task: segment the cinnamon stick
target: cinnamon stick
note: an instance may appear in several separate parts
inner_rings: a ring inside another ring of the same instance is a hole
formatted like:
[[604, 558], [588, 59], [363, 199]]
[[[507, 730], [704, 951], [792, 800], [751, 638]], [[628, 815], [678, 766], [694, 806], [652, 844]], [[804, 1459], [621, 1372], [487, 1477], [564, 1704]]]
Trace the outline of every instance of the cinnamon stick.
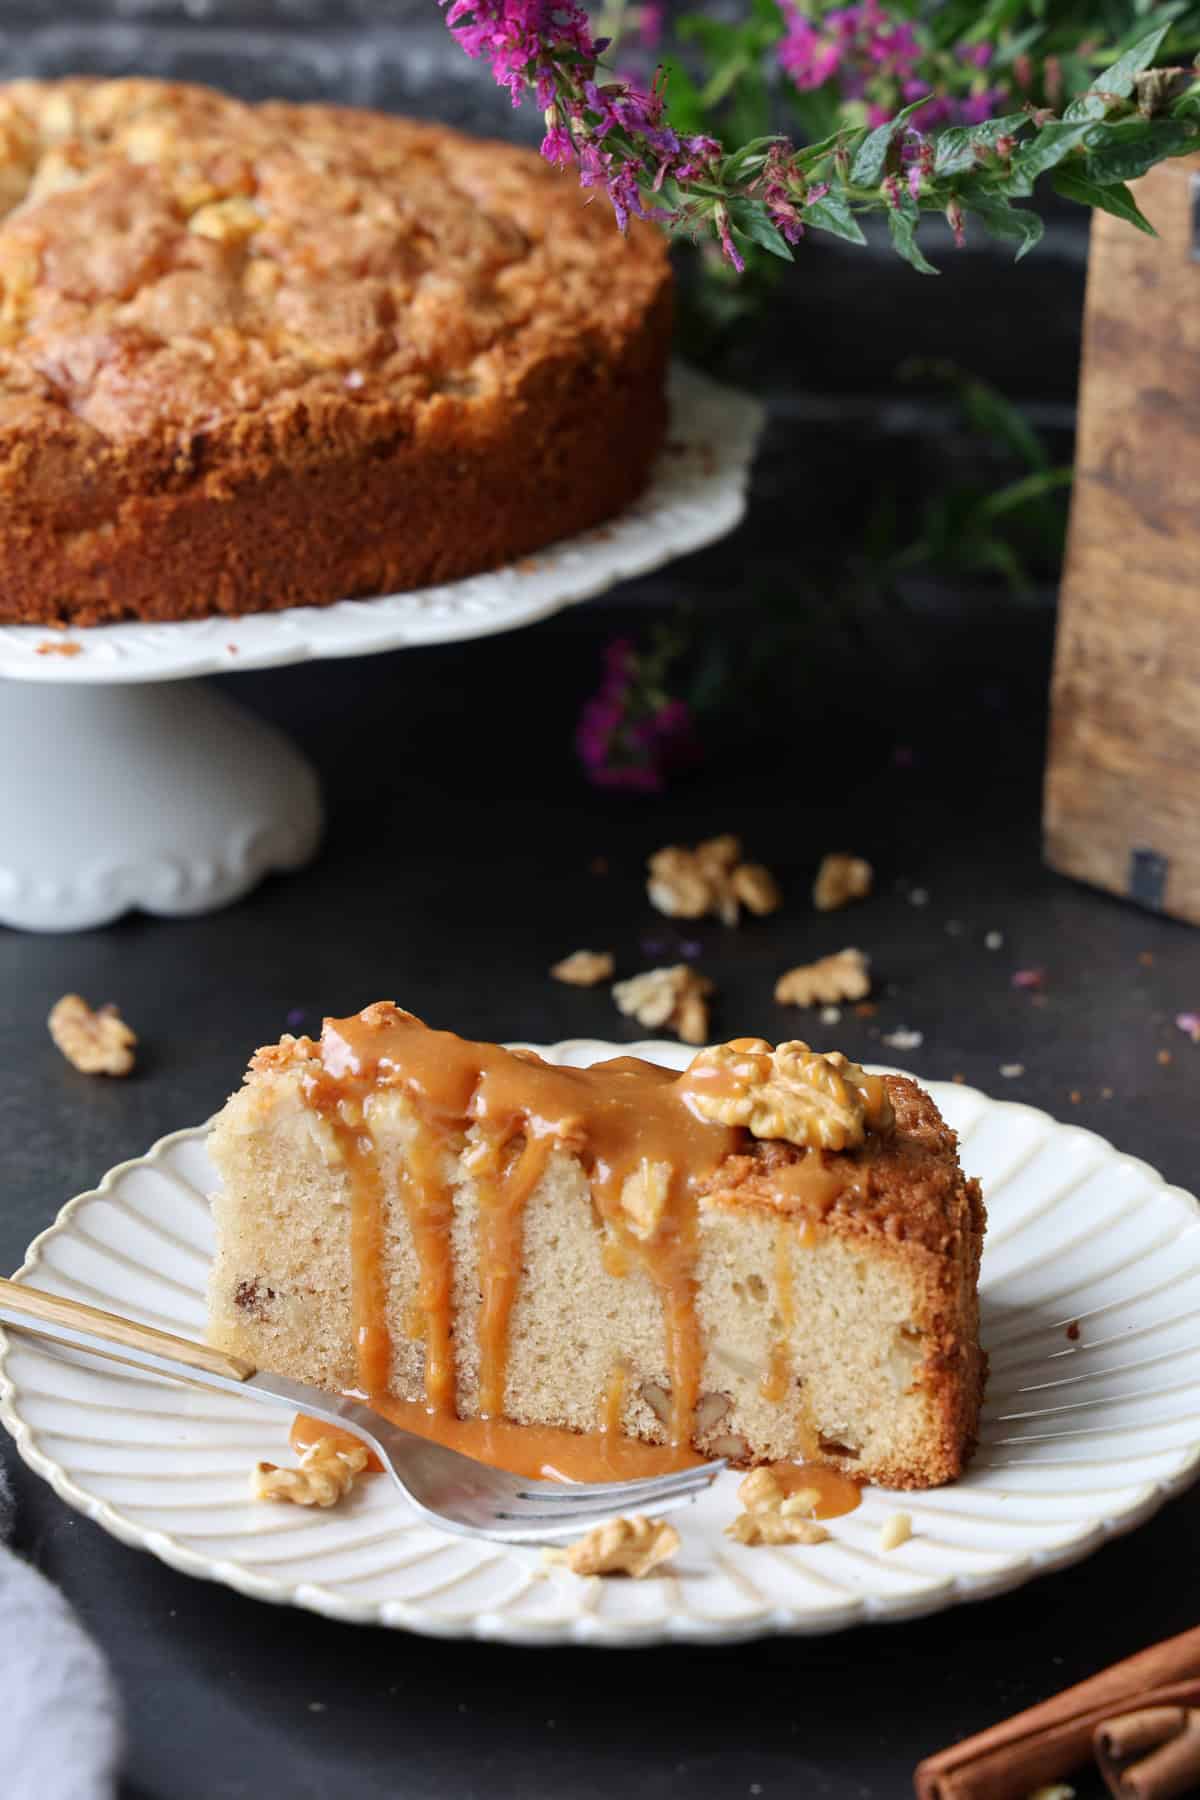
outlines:
[[1200, 1781], [1200, 1724], [1194, 1724], [1182, 1733], [1121, 1774], [1117, 1794], [1124, 1800], [1175, 1800], [1179, 1796], [1194, 1793]]
[[913, 1775], [917, 1800], [1005, 1800], [1065, 1775], [1088, 1759], [1094, 1731], [1115, 1715], [1154, 1705], [1200, 1705], [1200, 1626], [1148, 1648], [1039, 1705], [924, 1760]]
[[1115, 1762], [1124, 1760], [1159, 1746], [1182, 1732], [1188, 1724], [1188, 1713], [1184, 1707], [1143, 1706], [1137, 1710], [1108, 1720], [1094, 1735], [1094, 1751], [1098, 1758], [1103, 1756]]

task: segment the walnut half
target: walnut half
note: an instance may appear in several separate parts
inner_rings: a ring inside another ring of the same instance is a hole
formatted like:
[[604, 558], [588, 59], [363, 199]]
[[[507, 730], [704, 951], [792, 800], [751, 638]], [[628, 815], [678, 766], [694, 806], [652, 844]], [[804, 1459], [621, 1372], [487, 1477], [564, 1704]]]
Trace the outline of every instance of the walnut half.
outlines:
[[656, 909], [669, 917], [700, 918], [713, 913], [728, 927], [737, 924], [741, 907], [760, 917], [778, 910], [783, 897], [773, 875], [762, 865], [743, 861], [741, 840], [729, 833], [706, 840], [692, 848], [670, 845], [655, 853], [648, 861], [647, 895]]
[[648, 1029], [673, 1028], [685, 1043], [703, 1044], [708, 1037], [708, 999], [714, 984], [685, 963], [647, 971], [614, 985], [612, 993], [618, 1009]]
[[680, 1080], [681, 1095], [699, 1116], [720, 1124], [745, 1127], [757, 1138], [782, 1140], [804, 1147], [841, 1151], [861, 1145], [869, 1129], [881, 1134], [892, 1128], [893, 1114], [885, 1083], [838, 1053], [819, 1054], [800, 1040], [785, 1042], [774, 1050], [762, 1040], [737, 1040], [700, 1052]]
[[868, 963], [863, 952], [855, 948], [847, 948], [806, 965], [798, 966], [784, 973], [777, 981], [774, 994], [776, 1003], [783, 1005], [811, 1006], [861, 1000], [870, 992], [871, 982]]
[[338, 1446], [332, 1438], [319, 1438], [301, 1454], [299, 1469], [288, 1469], [260, 1460], [252, 1470], [251, 1490], [253, 1498], [327, 1508], [337, 1504], [350, 1490], [368, 1464], [368, 1450], [362, 1445]]
[[564, 1565], [578, 1576], [626, 1574], [641, 1580], [657, 1566], [675, 1554], [681, 1544], [677, 1530], [666, 1522], [635, 1515], [606, 1521], [566, 1548], [543, 1552], [545, 1562]]
[[105, 1005], [94, 1011], [79, 995], [67, 994], [56, 1002], [48, 1017], [48, 1028], [55, 1045], [72, 1065], [81, 1072], [124, 1076], [134, 1067], [133, 1050], [137, 1043], [137, 1036], [122, 1019], [115, 1005]]
[[795, 1515], [786, 1516], [782, 1512], [760, 1511], [753, 1512], [742, 1511], [725, 1528], [725, 1535], [747, 1546], [793, 1544], [814, 1545], [827, 1541], [830, 1534], [822, 1525], [810, 1519]]
[[593, 986], [610, 979], [614, 971], [614, 958], [611, 952], [603, 952], [581, 949], [572, 953], [552, 966], [549, 972], [555, 980], [570, 985]]
[[821, 863], [813, 887], [813, 904], [818, 911], [826, 911], [838, 909], [858, 899], [864, 898], [871, 892], [874, 876], [872, 865], [863, 858], [840, 852], [826, 854]]

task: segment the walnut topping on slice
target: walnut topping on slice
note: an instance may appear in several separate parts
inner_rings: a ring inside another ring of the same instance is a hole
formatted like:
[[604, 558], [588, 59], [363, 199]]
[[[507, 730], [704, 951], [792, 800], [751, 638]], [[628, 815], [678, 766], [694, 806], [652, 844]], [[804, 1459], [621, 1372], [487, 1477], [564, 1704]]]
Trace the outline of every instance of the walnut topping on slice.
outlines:
[[663, 1521], [636, 1515], [606, 1521], [566, 1548], [545, 1550], [543, 1561], [565, 1566], [578, 1576], [626, 1574], [635, 1579], [643, 1579], [657, 1566], [674, 1555], [680, 1546], [679, 1534], [673, 1526]]
[[885, 1084], [836, 1052], [821, 1055], [799, 1040], [782, 1043], [773, 1052], [763, 1040], [745, 1039], [714, 1047], [698, 1054], [681, 1080], [684, 1098], [701, 1117], [729, 1126], [743, 1126], [756, 1138], [784, 1140], [803, 1147], [840, 1151], [861, 1145], [868, 1130], [882, 1133], [892, 1129], [893, 1115]]
[[741, 841], [733, 834], [723, 834], [692, 847], [668, 846], [649, 858], [647, 890], [651, 903], [668, 917], [699, 918], [712, 914], [731, 927], [737, 924], [741, 907], [760, 916], [776, 911], [783, 901], [777, 882], [764, 866], [743, 861]]
[[67, 994], [56, 1002], [49, 1015], [47, 1023], [53, 1041], [63, 1055], [79, 1072], [122, 1076], [128, 1074], [134, 1066], [134, 1048], [137, 1043], [136, 1033], [122, 1020], [116, 1005], [109, 1004], [94, 1010], [79, 995]]
[[827, 1005], [842, 1001], [856, 1001], [865, 998], [870, 991], [871, 981], [867, 957], [857, 948], [847, 948], [806, 965], [800, 965], [784, 973], [777, 981], [774, 996], [777, 1004], [802, 1006]]
[[703, 1044], [708, 1036], [708, 999], [714, 985], [685, 963], [673, 966], [650, 970], [614, 985], [612, 992], [618, 1009], [648, 1029], [672, 1028], [685, 1043]]
[[871, 892], [874, 876], [872, 865], [863, 858], [844, 853], [829, 853], [822, 859], [813, 888], [813, 903], [818, 911], [836, 910], [858, 899], [864, 898]]
[[747, 1546], [792, 1544], [815, 1545], [826, 1541], [830, 1535], [826, 1529], [814, 1520], [795, 1515], [786, 1516], [776, 1511], [742, 1511], [725, 1528], [725, 1535]]
[[581, 949], [569, 955], [551, 967], [550, 974], [554, 979], [570, 985], [593, 986], [610, 979], [614, 971], [614, 958], [612, 953]]
[[251, 1491], [254, 1499], [287, 1502], [307, 1506], [332, 1507], [347, 1494], [368, 1464], [368, 1451], [363, 1445], [338, 1446], [333, 1438], [324, 1437], [318, 1439], [301, 1454], [300, 1467], [296, 1469], [283, 1468], [268, 1462], [257, 1461], [252, 1472]]

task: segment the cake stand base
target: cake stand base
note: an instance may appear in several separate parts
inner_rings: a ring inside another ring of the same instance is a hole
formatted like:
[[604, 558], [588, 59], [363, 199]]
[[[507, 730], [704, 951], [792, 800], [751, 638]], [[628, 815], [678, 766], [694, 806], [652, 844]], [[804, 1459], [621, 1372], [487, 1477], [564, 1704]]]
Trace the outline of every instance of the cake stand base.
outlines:
[[233, 901], [274, 870], [299, 868], [314, 855], [323, 821], [315, 771], [283, 736], [201, 681], [87, 686], [0, 682], [0, 923], [29, 930], [67, 931], [103, 925], [136, 907], [163, 916], [204, 912]]

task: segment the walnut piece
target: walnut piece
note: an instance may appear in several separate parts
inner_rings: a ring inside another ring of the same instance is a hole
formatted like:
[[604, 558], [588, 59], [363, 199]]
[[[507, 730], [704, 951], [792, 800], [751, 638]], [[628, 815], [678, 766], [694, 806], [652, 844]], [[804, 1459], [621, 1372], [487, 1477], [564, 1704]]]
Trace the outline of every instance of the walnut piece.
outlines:
[[782, 894], [772, 874], [762, 865], [743, 861], [741, 841], [733, 834], [723, 834], [692, 847], [668, 846], [649, 857], [647, 891], [651, 903], [668, 917], [695, 919], [713, 914], [729, 927], [737, 924], [742, 906], [760, 917], [775, 911], [782, 904]]
[[606, 1521], [566, 1548], [544, 1551], [544, 1561], [563, 1565], [579, 1576], [626, 1574], [635, 1579], [643, 1579], [657, 1566], [675, 1554], [680, 1545], [679, 1533], [668, 1523], [638, 1515]]
[[700, 1052], [681, 1079], [682, 1092], [694, 1111], [702, 1117], [724, 1125], [746, 1127], [755, 1138], [785, 1140], [798, 1146], [838, 1151], [862, 1145], [867, 1131], [887, 1132], [894, 1122], [885, 1084], [838, 1053], [818, 1054], [800, 1040], [782, 1043], [773, 1051], [763, 1040], [741, 1039]]
[[880, 1548], [886, 1552], [897, 1548], [912, 1537], [912, 1526], [911, 1515], [905, 1512], [892, 1513], [885, 1521], [880, 1532]]
[[842, 1001], [855, 1001], [865, 998], [870, 991], [871, 981], [867, 957], [857, 948], [847, 948], [806, 965], [800, 965], [784, 973], [777, 981], [774, 996], [777, 1004], [803, 1006], [826, 1005]]
[[738, 1490], [738, 1497], [744, 1509], [749, 1512], [779, 1511], [785, 1497], [783, 1488], [771, 1470], [763, 1465], [750, 1471], [740, 1484]]
[[48, 1016], [47, 1025], [54, 1043], [67, 1060], [79, 1071], [90, 1074], [127, 1075], [134, 1066], [134, 1047], [137, 1043], [137, 1036], [122, 1019], [115, 1005], [107, 1004], [94, 1011], [79, 995], [67, 994], [57, 1001]]
[[301, 1455], [299, 1469], [286, 1469], [268, 1462], [257, 1462], [252, 1470], [251, 1489], [253, 1498], [327, 1508], [336, 1504], [350, 1491], [357, 1477], [367, 1467], [368, 1453], [363, 1445], [339, 1447], [331, 1437], [318, 1438]]
[[845, 853], [829, 853], [822, 860], [814, 883], [813, 904], [818, 911], [836, 910], [858, 899], [864, 898], [871, 892], [874, 875], [872, 865], [864, 859]]
[[725, 1535], [747, 1546], [789, 1544], [816, 1545], [827, 1540], [830, 1534], [823, 1526], [813, 1520], [797, 1516], [784, 1516], [781, 1512], [765, 1511], [750, 1512], [742, 1511], [725, 1528]]
[[648, 1029], [673, 1028], [684, 1043], [703, 1044], [708, 1038], [708, 996], [713, 992], [713, 983], [685, 964], [646, 971], [614, 986], [612, 992], [618, 1009]]
[[614, 971], [614, 958], [612, 953], [581, 949], [569, 955], [551, 967], [550, 973], [553, 978], [566, 984], [587, 987], [593, 986], [610, 979]]

